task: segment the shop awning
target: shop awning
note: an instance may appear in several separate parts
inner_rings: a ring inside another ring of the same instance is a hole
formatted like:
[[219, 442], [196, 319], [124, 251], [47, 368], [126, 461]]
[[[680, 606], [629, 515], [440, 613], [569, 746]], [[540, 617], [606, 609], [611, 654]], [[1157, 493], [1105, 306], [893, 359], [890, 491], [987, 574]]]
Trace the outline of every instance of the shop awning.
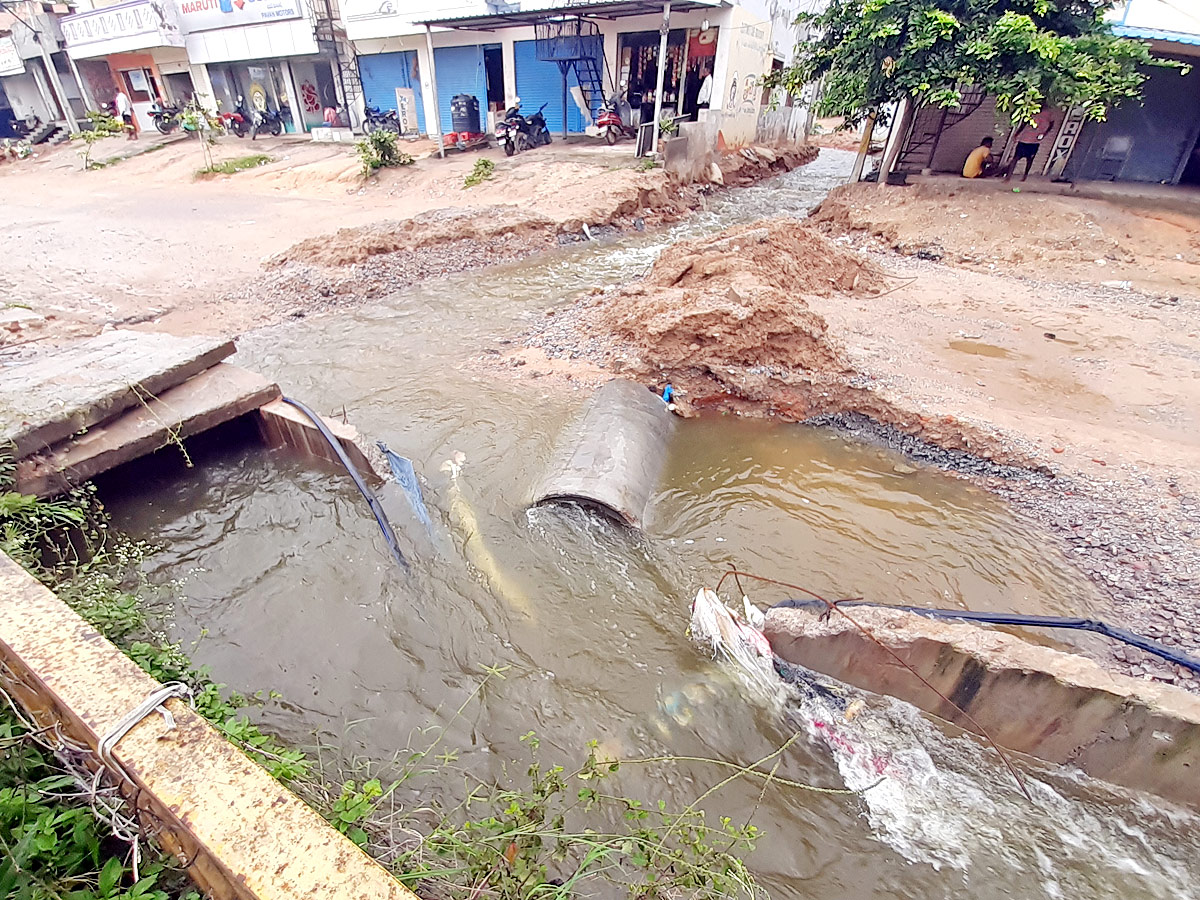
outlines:
[[[611, 19], [662, 14], [663, 2], [652, 0], [599, 0], [595, 2], [572, 3], [568, 6], [545, 7], [487, 14], [422, 20], [413, 24], [438, 28], [478, 31], [488, 31], [517, 26], [531, 26], [548, 18], [566, 16]], [[718, 9], [731, 5], [725, 0], [672, 0], [671, 9], [674, 14], [701, 9]]]

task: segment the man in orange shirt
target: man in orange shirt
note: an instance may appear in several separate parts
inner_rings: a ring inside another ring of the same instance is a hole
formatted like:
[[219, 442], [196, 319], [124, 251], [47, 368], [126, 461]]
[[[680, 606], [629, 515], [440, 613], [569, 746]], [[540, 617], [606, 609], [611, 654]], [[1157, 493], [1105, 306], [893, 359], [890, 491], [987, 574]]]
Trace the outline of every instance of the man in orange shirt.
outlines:
[[994, 139], [990, 136], [982, 139], [980, 146], [971, 152], [965, 162], [962, 172], [963, 177], [970, 178], [986, 177], [996, 174], [996, 167], [991, 154]]

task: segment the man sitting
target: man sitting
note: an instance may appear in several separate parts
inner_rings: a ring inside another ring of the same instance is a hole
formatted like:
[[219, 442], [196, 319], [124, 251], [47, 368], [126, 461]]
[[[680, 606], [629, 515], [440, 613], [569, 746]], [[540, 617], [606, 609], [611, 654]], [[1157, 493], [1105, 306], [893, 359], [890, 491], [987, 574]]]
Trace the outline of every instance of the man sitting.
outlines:
[[970, 178], [989, 177], [998, 173], [998, 168], [992, 156], [992, 147], [995, 140], [989, 136], [982, 139], [980, 146], [971, 152], [966, 159], [962, 172], [963, 177]]

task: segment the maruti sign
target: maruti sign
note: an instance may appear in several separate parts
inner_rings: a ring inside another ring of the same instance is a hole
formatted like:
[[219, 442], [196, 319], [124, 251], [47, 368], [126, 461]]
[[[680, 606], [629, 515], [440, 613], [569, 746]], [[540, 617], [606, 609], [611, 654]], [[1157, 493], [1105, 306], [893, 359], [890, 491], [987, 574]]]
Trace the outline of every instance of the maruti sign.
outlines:
[[300, 17], [304, 14], [300, 0], [178, 0], [185, 32], [191, 32], [257, 24]]

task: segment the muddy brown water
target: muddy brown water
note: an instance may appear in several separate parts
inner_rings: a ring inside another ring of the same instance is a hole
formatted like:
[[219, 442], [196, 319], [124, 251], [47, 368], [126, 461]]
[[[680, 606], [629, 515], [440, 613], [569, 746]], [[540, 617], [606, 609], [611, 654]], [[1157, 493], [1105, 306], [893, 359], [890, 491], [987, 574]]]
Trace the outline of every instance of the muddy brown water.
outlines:
[[[802, 730], [778, 774], [826, 787], [861, 786], [863, 773], [819, 738], [813, 709], [784, 715], [755, 701], [690, 644], [685, 634], [690, 598], [730, 564], [837, 595], [925, 605], [1067, 613], [1094, 612], [1094, 591], [1044, 539], [984, 492], [890, 454], [801, 426], [723, 418], [681, 422], [644, 534], [627, 533], [579, 512], [524, 508], [560, 431], [580, 409], [585, 395], [486, 375], [467, 360], [588, 287], [637, 274], [667, 241], [766, 213], [802, 212], [844, 175], [850, 154], [825, 150], [817, 164], [736, 194], [672, 231], [565, 249], [532, 261], [432, 282], [373, 306], [267, 329], [242, 339], [239, 362], [278, 379], [287, 393], [350, 421], [415, 460], [435, 527], [432, 538], [404, 514], [396, 519], [412, 573], [397, 570], [367, 509], [344, 473], [253, 448], [226, 431], [196, 446], [196, 468], [185, 471], [166, 454], [106, 491], [120, 529], [155, 546], [145, 570], [170, 596], [170, 629], [219, 680], [241, 691], [278, 690], [258, 715], [285, 738], [384, 765], [407, 746], [422, 746], [421, 729], [450, 722], [446, 744], [461, 750], [460, 766], [504, 780], [507, 761], [528, 759], [519, 736], [537, 730], [547, 759], [580, 761], [588, 739], [621, 756], [676, 755], [753, 762]], [[835, 796], [735, 781], [704, 802], [709, 813], [754, 820], [766, 833], [750, 865], [777, 898], [1045, 898], [1195, 896], [1200, 882], [1200, 829], [1195, 817], [1063, 771], [1025, 763], [1034, 802], [1027, 802], [994, 756], [973, 739], [948, 736], [899, 704], [874, 701], [866, 739], [894, 765], [887, 784], [858, 796]], [[490, 592], [463, 559], [440, 464], [458, 450], [467, 455], [460, 486], [495, 557], [527, 596], [528, 614]], [[621, 785], [628, 793], [681, 808], [727, 773], [699, 763], [625, 768]], [[461, 718], [450, 716], [480, 681], [485, 666], [510, 667]], [[439, 792], [431, 783], [403, 797], [414, 805]], [[750, 596], [766, 605], [786, 595], [754, 588]]]

